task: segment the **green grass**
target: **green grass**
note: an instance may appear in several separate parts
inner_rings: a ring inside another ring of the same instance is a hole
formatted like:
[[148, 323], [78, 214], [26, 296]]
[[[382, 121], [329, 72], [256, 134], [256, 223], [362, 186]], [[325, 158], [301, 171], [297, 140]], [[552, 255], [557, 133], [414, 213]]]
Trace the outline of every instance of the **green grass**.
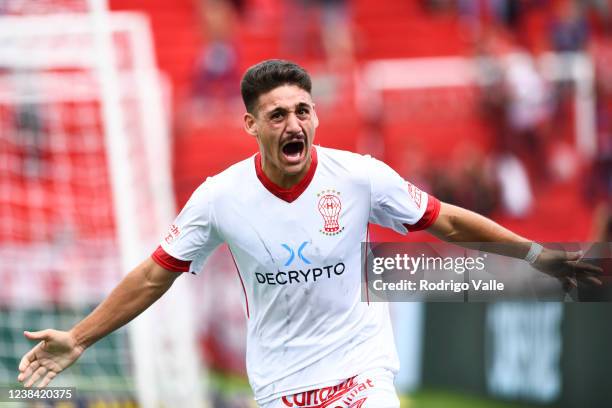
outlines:
[[404, 408], [525, 408], [529, 406], [522, 403], [513, 403], [472, 396], [455, 392], [440, 390], [432, 390], [423, 390], [401, 398], [401, 407]]

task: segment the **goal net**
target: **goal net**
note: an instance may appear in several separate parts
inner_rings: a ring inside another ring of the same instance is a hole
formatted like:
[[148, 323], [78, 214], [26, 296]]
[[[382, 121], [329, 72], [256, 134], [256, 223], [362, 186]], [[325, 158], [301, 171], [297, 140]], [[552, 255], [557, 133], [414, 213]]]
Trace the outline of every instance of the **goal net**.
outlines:
[[[150, 255], [175, 213], [171, 181], [167, 114], [164, 110], [161, 78], [155, 64], [147, 19], [136, 13], [107, 13], [104, 1], [35, 1], [1, 1], [0, 34], [0, 386], [15, 384], [19, 359], [33, 344], [23, 337], [23, 331], [50, 328], [66, 330], [92, 310], [128, 271]], [[199, 406], [203, 404], [189, 293], [185, 279], [178, 279], [168, 295], [126, 328], [117, 331], [90, 348], [76, 364], [54, 380], [54, 385], [77, 386], [77, 392], [135, 400], [144, 406]]]

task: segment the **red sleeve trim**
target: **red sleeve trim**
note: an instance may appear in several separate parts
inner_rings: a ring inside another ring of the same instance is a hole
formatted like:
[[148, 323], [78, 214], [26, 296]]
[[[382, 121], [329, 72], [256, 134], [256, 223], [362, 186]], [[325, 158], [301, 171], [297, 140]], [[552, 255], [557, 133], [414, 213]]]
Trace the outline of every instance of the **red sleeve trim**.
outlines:
[[170, 271], [175, 272], [188, 272], [190, 267], [191, 261], [187, 261], [179, 260], [166, 253], [162, 247], [158, 245], [158, 248], [152, 253], [151, 257], [157, 264]]
[[421, 218], [415, 225], [403, 224], [410, 231], [417, 231], [426, 229], [432, 225], [438, 217], [440, 210], [441, 205], [440, 201], [433, 196], [428, 194], [428, 202], [427, 207], [425, 212]]

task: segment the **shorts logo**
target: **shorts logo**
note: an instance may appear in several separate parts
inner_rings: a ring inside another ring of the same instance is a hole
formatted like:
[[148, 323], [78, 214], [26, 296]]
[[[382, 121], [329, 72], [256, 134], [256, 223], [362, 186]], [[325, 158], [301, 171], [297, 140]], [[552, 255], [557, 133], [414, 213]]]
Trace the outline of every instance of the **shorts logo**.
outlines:
[[169, 232], [165, 235], [164, 239], [167, 244], [171, 243], [180, 235], [180, 231], [178, 227], [174, 224], [172, 224], [169, 228]]
[[367, 392], [367, 390], [374, 388], [375, 384], [371, 379], [359, 382], [355, 376], [340, 384], [330, 387], [321, 388], [303, 392], [289, 396], [283, 396], [281, 400], [284, 406], [291, 408], [297, 407], [310, 408], [361, 408], [367, 399], [367, 396], [363, 396], [362, 392]]
[[326, 235], [337, 235], [345, 229], [339, 225], [339, 218], [342, 207], [340, 196], [340, 192], [331, 189], [329, 190], [325, 190], [317, 194], [319, 198], [318, 205], [318, 209], [323, 218], [324, 224], [323, 229], [320, 229], [320, 232]]
[[422, 191], [418, 188], [412, 184], [408, 182], [408, 191], [413, 201], [414, 201], [418, 208], [422, 207], [421, 206]]

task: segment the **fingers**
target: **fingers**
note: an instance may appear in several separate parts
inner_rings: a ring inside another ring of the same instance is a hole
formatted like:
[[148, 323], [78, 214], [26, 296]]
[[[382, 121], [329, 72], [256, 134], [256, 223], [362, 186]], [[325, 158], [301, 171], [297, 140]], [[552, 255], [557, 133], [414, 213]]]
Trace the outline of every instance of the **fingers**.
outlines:
[[37, 386], [39, 388], [46, 387], [57, 374], [56, 372], [52, 371], [48, 371], [44, 378], [41, 381]]
[[583, 251], [577, 251], [575, 252], [566, 252], [566, 259], [569, 261], [578, 261], [584, 255]]
[[[596, 285], [600, 286], [604, 283], [599, 278], [603, 273], [603, 268], [584, 262], [577, 260], [568, 260], [567, 263], [570, 267], [570, 269], [565, 276], [565, 279], [570, 279], [571, 281], [567, 284], [571, 287], [577, 287], [577, 280], [588, 285]], [[579, 255], [578, 260], [583, 256], [579, 253], [568, 253], [568, 259], [572, 258], [573, 259]]]
[[599, 275], [603, 274], [603, 268], [599, 267], [585, 262], [573, 261], [568, 262], [573, 266], [575, 272], [580, 273], [588, 273], [592, 275]]
[[588, 277], [584, 277], [580, 280], [582, 281], [592, 285], [596, 285], [600, 286], [603, 285], [603, 282], [599, 279], [596, 277], [590, 276], [586, 276]]
[[40, 367], [40, 363], [38, 361], [34, 361], [21, 373], [20, 373], [18, 377], [18, 381], [22, 382], [27, 379]]
[[35, 355], [35, 351], [36, 347], [35, 347], [25, 354], [20, 361], [19, 368], [19, 370], [23, 372], [29, 365], [30, 363], [36, 359]]
[[40, 366], [33, 374], [24, 384], [24, 387], [30, 387], [35, 383], [43, 376], [47, 373], [47, 368], [43, 366]]
[[36, 367], [34, 369], [38, 367], [37, 357], [36, 354], [42, 346], [42, 342], [41, 342], [24, 355], [21, 360], [18, 368], [21, 373], [26, 374], [25, 372], [29, 367], [32, 371], [31, 364], [36, 363]]
[[576, 261], [571, 261], [567, 262], [572, 266], [572, 276], [578, 279], [582, 282], [589, 285], [595, 285], [600, 286], [604, 284], [599, 278], [603, 273], [603, 269], [599, 267], [587, 263]]
[[562, 284], [564, 292], [568, 292], [573, 289], [577, 287], [577, 282], [575, 278], [570, 277], [566, 277], [562, 279]]

